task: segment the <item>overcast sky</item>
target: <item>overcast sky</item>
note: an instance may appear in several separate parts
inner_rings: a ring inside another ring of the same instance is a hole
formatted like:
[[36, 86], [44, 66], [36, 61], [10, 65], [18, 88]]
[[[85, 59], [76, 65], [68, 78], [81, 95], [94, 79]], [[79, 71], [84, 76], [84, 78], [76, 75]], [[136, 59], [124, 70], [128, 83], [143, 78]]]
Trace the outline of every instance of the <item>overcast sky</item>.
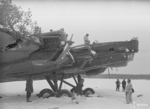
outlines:
[[66, 30], [64, 31], [70, 35], [68, 36], [74, 35], [73, 39], [75, 42], [74, 46], [75, 45], [84, 43], [83, 42], [83, 36], [87, 33], [89, 33], [89, 38], [92, 42], [96, 40], [100, 42], [104, 42], [124, 40], [130, 40], [133, 36], [138, 38], [140, 42], [140, 50], [150, 50], [150, 2], [148, 1], [126, 1], [122, 0], [112, 1], [85, 1], [87, 0], [79, 1], [59, 1], [47, 0], [43, 1], [37, 0], [32, 1], [28, 0], [29, 1], [21, 0], [13, 0], [13, 1], [17, 6], [21, 6], [26, 11], [29, 7], [32, 12], [32, 19], [38, 22], [38, 25], [42, 27], [43, 32], [47, 32], [51, 29], [56, 30], [63, 28]]

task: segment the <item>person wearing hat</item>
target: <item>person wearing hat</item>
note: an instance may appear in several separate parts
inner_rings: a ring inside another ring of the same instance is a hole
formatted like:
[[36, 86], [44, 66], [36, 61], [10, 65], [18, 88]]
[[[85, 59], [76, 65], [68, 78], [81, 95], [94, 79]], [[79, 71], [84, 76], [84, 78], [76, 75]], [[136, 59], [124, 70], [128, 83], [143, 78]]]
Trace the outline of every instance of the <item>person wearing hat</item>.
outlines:
[[32, 76], [29, 76], [29, 77], [26, 82], [26, 87], [25, 91], [28, 92], [26, 94], [26, 98], [27, 100], [25, 101], [29, 102], [33, 102], [31, 101], [30, 101], [31, 93], [33, 93], [33, 85]]
[[132, 101], [132, 91], [133, 87], [131, 83], [131, 80], [129, 78], [127, 81], [128, 83], [126, 87], [126, 93], [125, 91], [126, 96], [126, 100], [127, 104], [132, 103], [133, 99]]

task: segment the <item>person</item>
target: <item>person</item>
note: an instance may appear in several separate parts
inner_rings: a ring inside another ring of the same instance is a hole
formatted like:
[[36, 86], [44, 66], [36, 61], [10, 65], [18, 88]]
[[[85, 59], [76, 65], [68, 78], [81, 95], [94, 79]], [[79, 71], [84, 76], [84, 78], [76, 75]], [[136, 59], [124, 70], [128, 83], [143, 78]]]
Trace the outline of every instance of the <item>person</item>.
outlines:
[[26, 94], [26, 101], [28, 102], [33, 102], [31, 101], [30, 101], [31, 93], [33, 93], [33, 85], [32, 76], [31, 76], [27, 79], [26, 84], [26, 90], [25, 88]]
[[124, 93], [126, 87], [126, 83], [125, 78], [122, 82], [122, 89]]
[[90, 40], [88, 38], [89, 34], [86, 34], [84, 37], [84, 43], [85, 45], [89, 45], [90, 44]]
[[127, 104], [132, 103], [133, 99], [132, 101], [132, 91], [133, 87], [131, 83], [131, 80], [129, 78], [127, 81], [128, 83], [126, 87], [126, 93], [125, 91], [126, 99]]
[[75, 100], [75, 103], [78, 104], [79, 102], [80, 97], [82, 94], [82, 89], [84, 81], [84, 79], [81, 79], [77, 85], [76, 87], [73, 95], [74, 95], [72, 99], [73, 100]]
[[120, 86], [120, 82], [119, 79], [117, 79], [116, 84], [116, 91], [119, 91]]

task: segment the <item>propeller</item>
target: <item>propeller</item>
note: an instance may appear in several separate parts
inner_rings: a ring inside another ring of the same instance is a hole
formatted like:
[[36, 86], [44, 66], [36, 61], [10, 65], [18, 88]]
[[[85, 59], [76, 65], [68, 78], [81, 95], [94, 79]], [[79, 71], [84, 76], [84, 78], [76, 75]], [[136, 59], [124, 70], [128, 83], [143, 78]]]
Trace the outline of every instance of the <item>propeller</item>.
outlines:
[[65, 60], [64, 60], [67, 54], [71, 55], [69, 54], [69, 50], [70, 46], [75, 42], [72, 41], [73, 35], [73, 33], [71, 37], [69, 41], [68, 39], [66, 42], [66, 44], [63, 51], [56, 61], [57, 65], [59, 65], [65, 62]]
[[61, 57], [57, 59], [59, 60], [60, 58], [63, 59], [64, 59], [68, 51], [70, 46], [75, 42], [72, 41], [73, 35], [73, 33], [70, 39], [70, 40], [67, 41], [63, 51], [61, 55], [59, 56]]

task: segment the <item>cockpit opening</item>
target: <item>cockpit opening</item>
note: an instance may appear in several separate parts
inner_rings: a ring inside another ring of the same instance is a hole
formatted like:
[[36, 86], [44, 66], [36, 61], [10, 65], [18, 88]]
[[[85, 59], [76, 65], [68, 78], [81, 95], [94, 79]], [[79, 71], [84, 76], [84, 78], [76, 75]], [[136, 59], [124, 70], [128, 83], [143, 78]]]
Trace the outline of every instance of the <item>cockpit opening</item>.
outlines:
[[21, 39], [17, 39], [15, 42], [10, 44], [5, 47], [4, 46], [1, 50], [3, 51], [12, 50], [19, 50], [17, 49], [21, 48], [21, 44], [19, 44], [23, 41]]

